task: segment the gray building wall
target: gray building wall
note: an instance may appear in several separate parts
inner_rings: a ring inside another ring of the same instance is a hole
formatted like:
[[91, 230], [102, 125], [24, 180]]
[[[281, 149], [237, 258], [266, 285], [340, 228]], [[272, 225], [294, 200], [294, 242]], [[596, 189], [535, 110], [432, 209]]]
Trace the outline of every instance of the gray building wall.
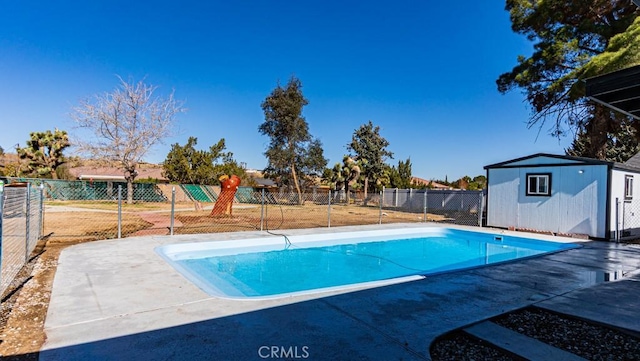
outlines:
[[[560, 233], [586, 234], [592, 237], [604, 238], [606, 227], [607, 184], [608, 170], [607, 165], [591, 165], [565, 162], [573, 165], [562, 165], [562, 160], [553, 159], [555, 164], [546, 166], [536, 166], [536, 159], [531, 159], [515, 168], [496, 168], [488, 169], [488, 202], [487, 225], [506, 228], [513, 227]], [[526, 177], [527, 173], [551, 173], [551, 196], [526, 196]]]

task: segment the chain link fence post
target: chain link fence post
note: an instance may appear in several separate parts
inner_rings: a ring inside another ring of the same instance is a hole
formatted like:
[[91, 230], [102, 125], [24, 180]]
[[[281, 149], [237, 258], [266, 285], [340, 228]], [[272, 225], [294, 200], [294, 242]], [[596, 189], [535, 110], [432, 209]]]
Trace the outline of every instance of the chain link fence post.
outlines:
[[122, 186], [118, 184], [118, 204], [117, 231], [117, 238], [120, 239], [122, 235]]
[[617, 196], [615, 199], [615, 234], [614, 236], [616, 243], [619, 242], [619, 237], [620, 239], [619, 232], [619, 227], [620, 223], [619, 216], [619, 203], [620, 205], [619, 199]]
[[427, 222], [427, 191], [425, 188], [423, 198], [423, 221], [426, 222]]
[[481, 192], [479, 195], [478, 215], [478, 226], [481, 227], [483, 226], [483, 222], [484, 204], [484, 194]]
[[331, 190], [329, 190], [328, 195], [328, 228], [332, 227], [331, 226]]
[[261, 202], [260, 221], [260, 231], [263, 231], [264, 229], [264, 217], [265, 197], [265, 190], [266, 189], [262, 188], [261, 193]]
[[395, 193], [394, 196], [394, 208], [397, 208], [398, 206], [398, 198], [399, 192], [398, 188], [395, 188], [394, 193]]
[[27, 183], [26, 197], [25, 214], [25, 228], [26, 232], [25, 237], [25, 253], [24, 255], [25, 263], [28, 262], [29, 252], [29, 242], [31, 234], [30, 230], [31, 216], [31, 183]]
[[39, 187], [39, 234], [38, 238], [42, 237], [44, 233], [44, 183], [41, 183]]
[[381, 191], [380, 194], [379, 211], [379, 224], [382, 224], [382, 213], [383, 215], [382, 209], [383, 191]]
[[171, 206], [170, 225], [170, 235], [173, 236], [174, 234], [174, 230], [175, 210], [175, 195], [176, 193], [175, 186], [172, 187]]

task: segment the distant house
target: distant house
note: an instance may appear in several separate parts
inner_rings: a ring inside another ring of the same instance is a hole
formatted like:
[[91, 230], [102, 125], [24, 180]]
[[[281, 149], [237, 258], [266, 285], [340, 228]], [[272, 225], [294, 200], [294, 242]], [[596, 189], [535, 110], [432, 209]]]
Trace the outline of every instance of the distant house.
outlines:
[[587, 158], [539, 153], [486, 166], [488, 188], [487, 201], [487, 225], [493, 227], [510, 228], [566, 234], [579, 234], [598, 239], [610, 239], [640, 237], [640, 195], [634, 195], [634, 182], [640, 181], [640, 153], [625, 163], [610, 162]]
[[451, 187], [443, 184], [417, 177], [412, 177], [411, 180], [411, 184], [418, 185], [418, 186], [422, 185], [428, 188], [435, 189], [450, 190], [454, 189]]
[[[69, 169], [69, 173], [80, 180], [109, 181], [125, 181], [124, 171], [121, 168], [112, 166], [105, 166], [92, 165], [86, 166], [73, 167]], [[162, 183], [167, 183], [168, 181], [162, 174], [163, 170], [160, 166], [148, 164], [141, 164], [137, 169], [137, 173], [136, 180], [154, 179]]]
[[277, 183], [271, 179], [265, 178], [262, 172], [258, 170], [252, 169], [246, 169], [245, 171], [247, 176], [255, 182], [254, 189], [270, 189], [277, 188]]

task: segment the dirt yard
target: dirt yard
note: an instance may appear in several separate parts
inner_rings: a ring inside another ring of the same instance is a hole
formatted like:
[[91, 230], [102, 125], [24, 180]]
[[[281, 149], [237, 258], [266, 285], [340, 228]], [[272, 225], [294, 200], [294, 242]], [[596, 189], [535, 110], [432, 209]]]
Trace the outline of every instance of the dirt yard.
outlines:
[[[9, 360], [37, 360], [39, 351], [47, 338], [43, 329], [59, 255], [64, 248], [80, 243], [115, 237], [117, 233], [117, 216], [112, 205], [104, 205], [97, 210], [90, 205], [66, 204], [56, 204], [57, 209], [45, 212], [44, 234], [49, 236], [39, 242], [28, 263], [21, 271], [3, 296], [0, 314], [0, 357]], [[176, 218], [181, 225], [175, 233], [200, 233], [260, 230], [260, 206], [235, 208], [232, 217], [210, 218], [208, 209], [176, 211]], [[326, 227], [328, 223], [328, 210], [326, 204], [298, 206], [268, 207], [262, 227], [270, 230], [299, 228]], [[338, 205], [331, 208], [331, 226], [377, 224], [381, 219], [382, 223], [421, 222], [423, 214], [383, 211], [381, 215], [378, 207], [343, 206]], [[159, 207], [140, 206], [124, 209], [122, 230], [124, 235], [147, 229], [154, 229], [154, 224], [145, 221], [135, 212], [167, 211], [166, 204]], [[445, 216], [428, 214], [429, 221], [443, 221]], [[163, 226], [162, 233], [167, 235], [168, 229]]]

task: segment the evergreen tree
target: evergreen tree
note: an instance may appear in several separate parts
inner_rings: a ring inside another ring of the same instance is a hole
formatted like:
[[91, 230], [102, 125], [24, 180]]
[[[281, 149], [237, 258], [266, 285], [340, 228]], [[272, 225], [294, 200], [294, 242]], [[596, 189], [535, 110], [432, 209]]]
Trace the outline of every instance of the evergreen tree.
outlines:
[[377, 185], [380, 185], [379, 179], [383, 174], [386, 158], [393, 158], [393, 153], [387, 150], [389, 143], [385, 138], [380, 135], [380, 127], [375, 125], [370, 121], [354, 131], [351, 143], [347, 144], [347, 149], [353, 151], [354, 155], [357, 160], [362, 160], [362, 167], [361, 171], [364, 176], [364, 184], [365, 200], [367, 197], [367, 192]]
[[399, 184], [398, 188], [409, 189], [411, 186], [412, 170], [410, 158], [407, 158], [406, 161], [399, 161], [398, 164]]
[[301, 184], [306, 177], [320, 174], [327, 163], [324, 157], [321, 142], [311, 136], [308, 125], [302, 114], [302, 108], [309, 103], [302, 93], [302, 82], [293, 76], [284, 89], [279, 84], [264, 101], [261, 106], [265, 116], [265, 120], [259, 127], [260, 134], [270, 136], [270, 143], [265, 153], [269, 164], [264, 171], [266, 177], [278, 180], [282, 184], [286, 184], [294, 187], [298, 194], [298, 201], [302, 202]]
[[469, 184], [469, 190], [481, 190], [485, 188], [486, 188], [487, 182], [486, 176], [482, 175], [477, 175], [479, 176], [474, 177], [470, 183]]
[[638, 23], [634, 21], [638, 14], [635, 5], [626, 0], [587, 0], [583, 1], [563, 0], [531, 1], [527, 0], [507, 0], [506, 8], [510, 13], [513, 30], [535, 42], [533, 55], [519, 56], [517, 65], [509, 72], [502, 74], [497, 81], [499, 91], [504, 93], [515, 88], [522, 89], [533, 111], [528, 126], [538, 125], [542, 126], [547, 122], [552, 123], [552, 134], [559, 136], [566, 133], [566, 126], [578, 129], [587, 126], [597, 130], [589, 133], [598, 158], [605, 157], [607, 133], [617, 133], [620, 122], [609, 110], [590, 102], [585, 98], [584, 79], [626, 66], [638, 61], [638, 46], [640, 36], [637, 32]]
[[230, 175], [232, 174], [236, 175], [245, 181], [247, 179], [245, 170], [234, 160], [232, 152], [223, 152], [226, 148], [225, 139], [221, 138], [216, 144], [210, 146], [208, 150], [198, 150], [194, 147], [197, 145], [197, 137], [190, 137], [184, 146], [181, 146], [177, 143], [173, 144], [163, 164], [163, 175], [168, 179], [173, 182], [192, 184], [218, 184], [218, 178], [224, 174]]
[[[640, 151], [640, 146], [638, 140], [637, 132], [633, 127], [626, 125], [621, 125], [620, 130], [615, 133], [606, 133], [606, 149], [605, 156], [601, 159], [609, 161], [620, 162], [624, 162]], [[589, 135], [587, 130], [581, 129], [574, 139], [570, 147], [565, 150], [566, 155], [593, 158], [599, 158], [597, 152], [597, 148], [593, 147], [592, 143], [592, 139]]]

